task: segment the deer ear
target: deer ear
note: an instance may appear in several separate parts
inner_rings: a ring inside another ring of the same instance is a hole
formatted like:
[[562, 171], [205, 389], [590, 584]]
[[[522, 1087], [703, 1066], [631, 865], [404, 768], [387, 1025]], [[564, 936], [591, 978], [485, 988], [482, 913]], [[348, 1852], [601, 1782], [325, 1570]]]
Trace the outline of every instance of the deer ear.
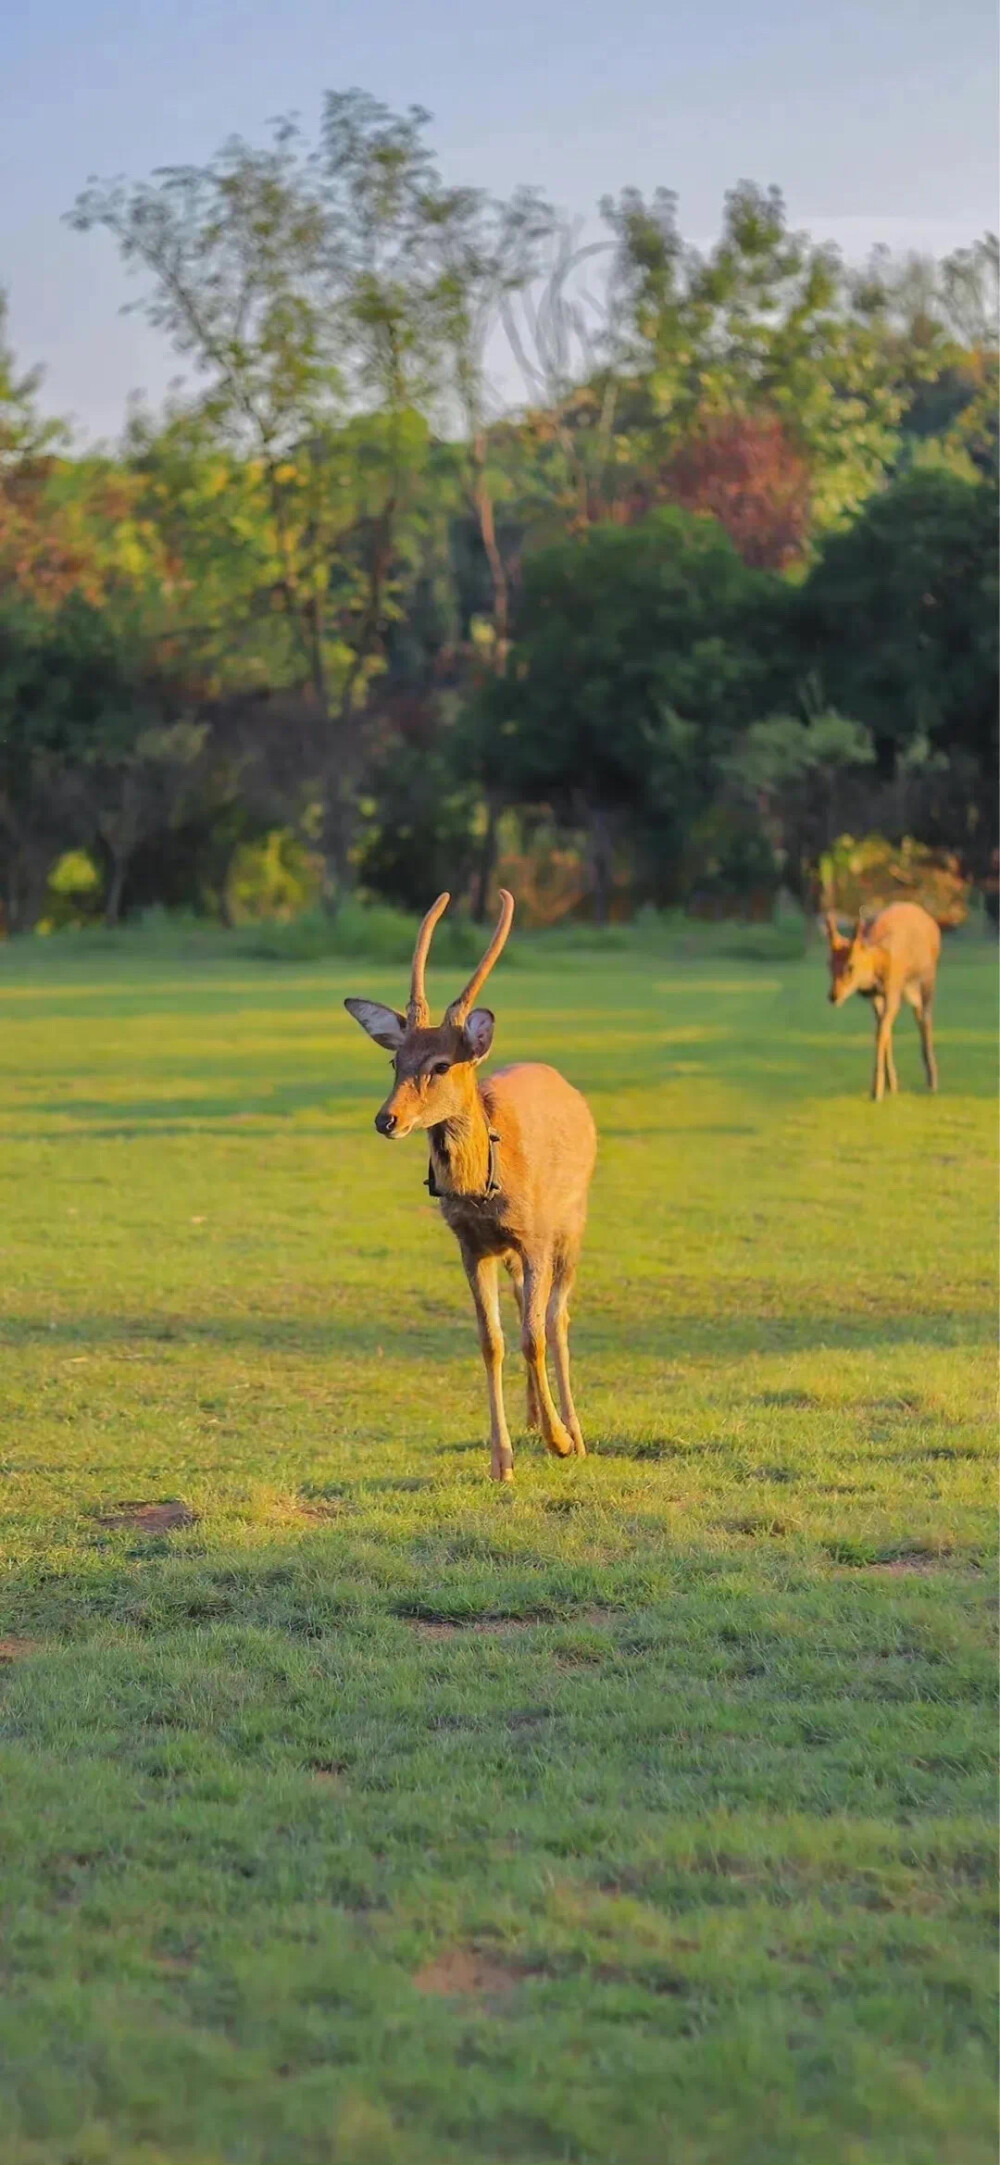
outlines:
[[387, 1050], [396, 1052], [403, 1041], [406, 1030], [405, 1017], [385, 1005], [368, 1000], [347, 998], [344, 1002], [345, 1008], [375, 1042]]
[[495, 1019], [493, 1012], [486, 1008], [479, 1007], [472, 1010], [466, 1020], [464, 1027], [464, 1035], [474, 1061], [478, 1062], [485, 1058], [489, 1052], [494, 1035]]
[[828, 939], [831, 950], [837, 950], [850, 944], [840, 933], [835, 914], [831, 911], [827, 911], [825, 921]]

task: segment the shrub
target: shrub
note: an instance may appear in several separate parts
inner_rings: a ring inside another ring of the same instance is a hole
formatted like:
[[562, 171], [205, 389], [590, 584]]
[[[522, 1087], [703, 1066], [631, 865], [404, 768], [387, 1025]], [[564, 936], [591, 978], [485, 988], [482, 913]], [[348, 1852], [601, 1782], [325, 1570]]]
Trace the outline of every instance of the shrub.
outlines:
[[[343, 903], [333, 918], [316, 908], [289, 922], [261, 923], [236, 935], [241, 952], [268, 960], [298, 963], [340, 956], [356, 957], [381, 966], [409, 967], [420, 919], [384, 904]], [[433, 965], [470, 969], [481, 953], [490, 934], [487, 928], [473, 925], [466, 917], [445, 915], [434, 934]]]
[[820, 859], [821, 907], [848, 916], [871, 915], [895, 900], [909, 900], [921, 904], [942, 928], [957, 927], [967, 918], [971, 882], [963, 875], [957, 857], [942, 850], [936, 850], [907, 837], [897, 846], [877, 834], [858, 840], [845, 834]]
[[259, 841], [243, 843], [235, 852], [226, 881], [226, 903], [230, 923], [234, 925], [268, 921], [287, 922], [316, 907], [320, 897], [321, 866], [317, 857], [306, 849], [289, 829], [274, 829]]

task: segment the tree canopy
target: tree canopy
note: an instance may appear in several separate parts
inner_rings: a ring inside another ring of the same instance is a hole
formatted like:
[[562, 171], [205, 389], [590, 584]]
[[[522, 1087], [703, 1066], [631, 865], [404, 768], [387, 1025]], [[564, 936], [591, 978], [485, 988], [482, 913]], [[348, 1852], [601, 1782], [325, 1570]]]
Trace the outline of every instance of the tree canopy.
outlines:
[[[699, 250], [684, 239], [675, 193], [622, 191], [602, 204], [603, 238], [582, 240], [537, 190], [516, 182], [504, 200], [446, 181], [420, 107], [399, 113], [357, 91], [327, 94], [315, 135], [282, 120], [262, 145], [232, 138], [206, 163], [86, 187], [70, 219], [110, 235], [136, 279], [137, 302], [188, 372], [161, 414], [136, 406], [115, 452], [83, 453], [44, 407], [40, 377], [11, 354], [0, 309], [0, 844], [8, 926], [35, 921], [53, 860], [71, 845], [95, 855], [111, 917], [163, 881], [176, 897], [193, 831], [216, 834], [219, 875], [191, 899], [222, 908], [225, 856], [280, 828], [316, 857], [327, 908], [356, 882], [411, 902], [449, 857], [475, 906], [483, 906], [504, 817], [578, 836], [599, 911], [625, 853], [637, 895], [676, 892], [688, 836], [721, 817], [754, 822], [768, 848], [779, 801], [802, 860], [826, 844], [835, 793], [864, 786], [873, 811], [981, 854], [995, 845], [996, 710], [997, 242], [988, 236], [939, 263], [878, 253], [860, 270], [789, 224], [779, 190], [742, 181], [726, 195], [718, 240]], [[836, 790], [817, 751], [840, 728]]]

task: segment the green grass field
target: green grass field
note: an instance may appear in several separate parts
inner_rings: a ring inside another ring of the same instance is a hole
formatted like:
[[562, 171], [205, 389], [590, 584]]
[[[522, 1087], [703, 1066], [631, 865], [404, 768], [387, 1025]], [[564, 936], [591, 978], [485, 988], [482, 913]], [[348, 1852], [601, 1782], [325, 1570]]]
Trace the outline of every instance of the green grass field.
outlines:
[[523, 1435], [521, 1360], [507, 1356], [517, 1487], [489, 1484], [482, 1371], [458, 1251], [425, 1193], [421, 1144], [386, 1148], [371, 1128], [389, 1069], [341, 1009], [347, 991], [399, 1000], [403, 974], [341, 961], [307, 966], [144, 953], [127, 939], [100, 952], [35, 941], [0, 952], [2, 1653], [3, 2165], [549, 2165], [991, 2165], [994, 2157], [994, 1796], [995, 948], [973, 939], [945, 946], [939, 1003], [940, 1099], [924, 1096], [911, 1017], [898, 1025], [899, 1100], [868, 1103], [871, 1020], [860, 1002], [828, 1010], [822, 959], [734, 961], [712, 950], [568, 955], [496, 976], [497, 1057], [549, 1057], [591, 1096], [602, 1145], [574, 1327], [577, 1397], [592, 1456], [558, 1465]]

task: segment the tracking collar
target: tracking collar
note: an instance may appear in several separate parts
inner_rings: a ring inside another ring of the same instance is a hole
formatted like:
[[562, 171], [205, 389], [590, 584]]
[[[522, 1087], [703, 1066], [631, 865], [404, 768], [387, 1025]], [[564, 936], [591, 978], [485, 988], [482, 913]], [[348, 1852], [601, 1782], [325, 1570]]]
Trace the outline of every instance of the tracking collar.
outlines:
[[[501, 1182], [499, 1176], [499, 1149], [501, 1137], [494, 1129], [488, 1128], [489, 1155], [486, 1186], [481, 1196], [464, 1196], [462, 1200], [473, 1201], [491, 1200], [501, 1192]], [[424, 1184], [427, 1188], [430, 1196], [435, 1199], [447, 1199], [454, 1191], [439, 1189], [435, 1177], [433, 1156], [430, 1157], [428, 1176]]]

